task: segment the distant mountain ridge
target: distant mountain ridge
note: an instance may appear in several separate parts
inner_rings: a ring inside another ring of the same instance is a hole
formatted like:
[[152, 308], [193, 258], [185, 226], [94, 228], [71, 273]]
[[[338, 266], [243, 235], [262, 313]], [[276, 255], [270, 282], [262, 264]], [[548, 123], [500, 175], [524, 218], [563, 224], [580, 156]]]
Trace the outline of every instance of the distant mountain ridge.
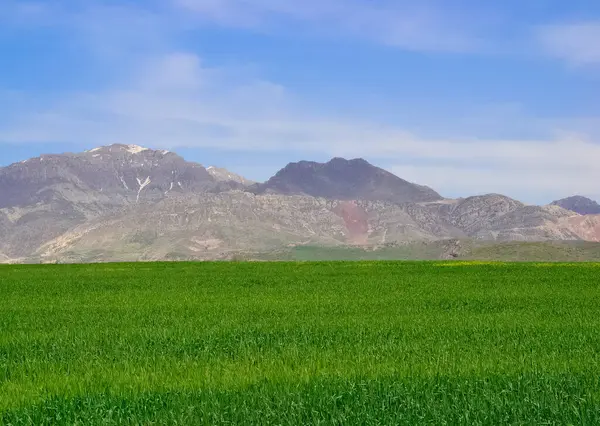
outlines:
[[191, 259], [226, 259], [240, 252], [262, 251], [301, 245], [378, 247], [387, 245], [455, 239], [469, 239], [485, 241], [554, 241], [573, 240], [600, 241], [600, 215], [581, 215], [572, 210], [580, 204], [529, 206], [500, 194], [491, 194], [455, 200], [446, 199], [430, 188], [406, 181], [361, 159], [348, 160], [335, 158], [326, 163], [304, 161], [287, 165], [265, 183], [255, 184], [230, 171], [187, 161], [175, 153], [132, 145], [115, 144], [77, 153], [44, 155], [0, 168], [0, 262], [17, 262]]

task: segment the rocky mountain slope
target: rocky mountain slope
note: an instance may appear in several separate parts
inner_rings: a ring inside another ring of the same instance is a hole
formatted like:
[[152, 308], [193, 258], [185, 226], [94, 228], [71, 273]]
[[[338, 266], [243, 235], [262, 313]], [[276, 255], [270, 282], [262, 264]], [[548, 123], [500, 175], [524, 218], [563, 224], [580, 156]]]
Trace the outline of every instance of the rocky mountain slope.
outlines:
[[325, 164], [303, 162], [288, 165], [266, 183], [247, 186], [248, 180], [227, 171], [188, 162], [174, 153], [152, 150], [130, 145], [113, 145], [84, 152], [42, 156], [0, 169], [0, 262], [89, 261], [181, 259], [226, 259], [238, 254], [302, 245], [375, 247], [408, 242], [471, 239], [486, 241], [600, 240], [600, 215], [583, 216], [559, 206], [529, 206], [502, 195], [492, 194], [455, 200], [444, 199], [432, 189], [407, 182], [362, 160], [335, 159]]
[[172, 192], [202, 192], [216, 187], [216, 180], [201, 165], [188, 162], [176, 154], [166, 151], [155, 151], [132, 145], [114, 145], [74, 154], [46, 155], [28, 160], [0, 169], [0, 208], [51, 202], [57, 198], [76, 203], [126, 204], [139, 202], [141, 200], [157, 200]]
[[80, 224], [102, 217], [108, 217], [139, 203], [154, 203], [172, 194], [181, 194], [228, 190], [240, 186], [234, 183], [217, 182], [201, 165], [188, 162], [176, 154], [165, 151], [155, 151], [132, 145], [111, 145], [80, 153], [70, 153], [58, 155], [45, 155], [0, 168], [0, 252], [11, 259], [31, 256], [41, 245]]
[[230, 191], [218, 194], [203, 194], [193, 198], [189, 196], [174, 196], [159, 202], [150, 209], [142, 204], [109, 219], [103, 218], [80, 225], [41, 247], [37, 254], [43, 258], [76, 258], [82, 254], [113, 259], [185, 259], [201, 256], [205, 258], [225, 258], [236, 252], [262, 251], [274, 248], [298, 245], [378, 245], [396, 241], [431, 241], [443, 238], [463, 237], [465, 233], [441, 221], [423, 207], [411, 205], [400, 206], [377, 202], [357, 203], [302, 196], [256, 195], [241, 191]]
[[591, 215], [600, 214], [600, 206], [597, 202], [585, 197], [581, 196], [574, 196], [558, 200], [553, 202], [552, 205], [556, 205], [568, 210], [573, 211], [579, 214], [584, 215]]

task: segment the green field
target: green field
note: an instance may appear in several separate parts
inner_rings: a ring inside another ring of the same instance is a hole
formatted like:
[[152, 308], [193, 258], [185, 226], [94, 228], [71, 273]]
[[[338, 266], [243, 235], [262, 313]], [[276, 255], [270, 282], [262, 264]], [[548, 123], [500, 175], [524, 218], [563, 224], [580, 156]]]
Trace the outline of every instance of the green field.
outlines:
[[600, 264], [497, 264], [434, 262], [246, 263], [241, 262], [22, 266], [0, 266], [0, 424], [280, 424], [436, 424], [494, 425], [515, 424], [600, 424]]

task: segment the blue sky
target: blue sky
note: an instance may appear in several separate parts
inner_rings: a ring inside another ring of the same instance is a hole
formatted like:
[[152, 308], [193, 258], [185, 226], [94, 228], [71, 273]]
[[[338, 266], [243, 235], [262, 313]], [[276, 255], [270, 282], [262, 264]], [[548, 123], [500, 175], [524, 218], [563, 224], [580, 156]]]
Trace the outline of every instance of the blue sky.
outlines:
[[288, 162], [306, 159], [323, 161], [334, 156], [363, 157], [409, 180], [432, 186], [446, 196], [461, 196], [500, 191], [526, 202], [543, 203], [575, 193], [600, 198], [600, 2], [551, 0], [487, 2], [471, 0], [303, 0], [154, 0], [138, 1], [0, 0], [0, 166], [48, 152], [77, 151], [111, 143], [130, 143], [174, 150], [191, 160], [227, 167], [252, 179], [263, 181]]

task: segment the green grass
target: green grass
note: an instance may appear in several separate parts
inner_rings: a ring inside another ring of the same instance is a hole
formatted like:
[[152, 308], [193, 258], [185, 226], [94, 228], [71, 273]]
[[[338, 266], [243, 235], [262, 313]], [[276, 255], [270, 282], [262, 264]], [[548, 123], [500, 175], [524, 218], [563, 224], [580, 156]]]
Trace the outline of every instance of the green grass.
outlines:
[[600, 424], [600, 264], [551, 264], [350, 262], [344, 263], [186, 263], [18, 266], [0, 266], [0, 424], [423, 424]]

